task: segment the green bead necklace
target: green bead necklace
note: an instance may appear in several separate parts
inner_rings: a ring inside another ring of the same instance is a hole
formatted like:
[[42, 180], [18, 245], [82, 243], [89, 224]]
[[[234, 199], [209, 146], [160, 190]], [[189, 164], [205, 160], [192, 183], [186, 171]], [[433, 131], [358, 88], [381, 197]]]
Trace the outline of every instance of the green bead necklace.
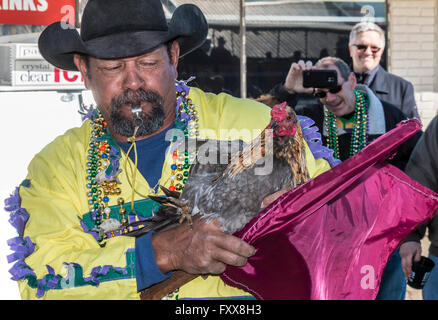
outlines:
[[[101, 225], [110, 222], [110, 217], [111, 209], [109, 205], [111, 196], [117, 196], [117, 204], [119, 205], [120, 223], [121, 226], [126, 226], [129, 222], [126, 216], [127, 210], [123, 207], [125, 200], [120, 196], [122, 192], [120, 186], [120, 182], [117, 177], [121, 170], [119, 170], [119, 161], [121, 158], [120, 148], [110, 134], [107, 128], [108, 125], [96, 107], [84, 108], [87, 113], [81, 112], [85, 118], [90, 118], [91, 134], [87, 157], [87, 186], [87, 194], [90, 213], [92, 214], [94, 223], [98, 230]], [[176, 81], [177, 93], [176, 119], [174, 129], [183, 130], [185, 138], [189, 137], [193, 138], [199, 136], [198, 112], [192, 102], [188, 95], [190, 88], [185, 84], [189, 81]], [[186, 151], [180, 152], [176, 149], [177, 143], [177, 136], [174, 136], [173, 142], [175, 147], [172, 152], [172, 158], [170, 182], [169, 189], [172, 190], [182, 191], [186, 182], [190, 167], [196, 157], [196, 152], [190, 152]], [[119, 235], [112, 231], [104, 233], [98, 240], [99, 243], [109, 238]], [[128, 227], [122, 229], [122, 234], [129, 232]], [[113, 228], [118, 229], [118, 225]]]
[[[353, 118], [353, 130], [351, 135], [351, 139], [349, 151], [349, 157], [351, 157], [364, 148], [368, 143], [368, 115], [367, 100], [364, 94], [358, 90], [354, 90], [355, 96], [355, 106]], [[327, 139], [327, 144], [330, 149], [334, 150], [334, 158], [340, 159], [339, 145], [337, 131], [337, 117], [333, 113], [326, 109], [325, 110], [325, 119]]]

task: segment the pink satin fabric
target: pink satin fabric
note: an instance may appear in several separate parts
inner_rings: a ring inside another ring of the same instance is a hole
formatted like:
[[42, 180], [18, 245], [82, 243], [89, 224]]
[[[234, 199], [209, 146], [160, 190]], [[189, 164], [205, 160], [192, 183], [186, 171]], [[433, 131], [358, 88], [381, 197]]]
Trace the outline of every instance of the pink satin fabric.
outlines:
[[253, 245], [257, 251], [244, 267], [228, 267], [221, 277], [227, 284], [246, 290], [259, 299], [374, 299], [377, 294], [381, 277], [386, 263], [401, 241], [420, 223], [430, 219], [438, 208], [438, 195], [411, 179], [400, 170], [382, 161], [401, 144], [422, 127], [417, 120], [409, 120], [382, 136], [356, 155], [327, 172], [282, 196], [264, 210], [235, 235]]

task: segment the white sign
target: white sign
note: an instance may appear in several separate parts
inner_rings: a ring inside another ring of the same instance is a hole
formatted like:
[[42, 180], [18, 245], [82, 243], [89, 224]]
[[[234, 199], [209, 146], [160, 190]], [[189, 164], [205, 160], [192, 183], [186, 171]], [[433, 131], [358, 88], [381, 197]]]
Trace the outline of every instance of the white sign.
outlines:
[[13, 82], [13, 86], [55, 86], [59, 85], [68, 86], [83, 86], [83, 79], [80, 72], [68, 71], [61, 70], [53, 66], [44, 60], [15, 60], [15, 65], [12, 76]]
[[34, 59], [43, 60], [43, 58], [40, 53], [38, 48], [37, 45], [33, 44], [18, 44], [17, 46], [16, 55], [16, 59]]
[[25, 90], [46, 90], [61, 89], [65, 88], [71, 90], [84, 90], [85, 88], [83, 79], [80, 72], [60, 70], [52, 65], [43, 58], [40, 54], [37, 43], [11, 43], [9, 44], [0, 44], [0, 60], [4, 66], [0, 68], [0, 92], [6, 91]]

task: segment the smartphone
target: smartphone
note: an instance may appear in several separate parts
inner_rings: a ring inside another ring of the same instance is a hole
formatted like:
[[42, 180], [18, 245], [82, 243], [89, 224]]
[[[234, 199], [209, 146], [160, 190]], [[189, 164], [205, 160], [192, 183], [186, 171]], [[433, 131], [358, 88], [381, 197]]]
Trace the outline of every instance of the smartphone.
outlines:
[[338, 83], [337, 78], [337, 70], [323, 69], [325, 70], [307, 70], [303, 71], [303, 87], [308, 88], [328, 88], [328, 89], [336, 87]]

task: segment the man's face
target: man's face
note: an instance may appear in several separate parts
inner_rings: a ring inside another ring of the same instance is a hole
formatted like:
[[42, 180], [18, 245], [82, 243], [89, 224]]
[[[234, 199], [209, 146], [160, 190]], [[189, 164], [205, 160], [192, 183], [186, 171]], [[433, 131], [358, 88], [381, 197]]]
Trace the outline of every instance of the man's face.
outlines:
[[321, 103], [325, 105], [327, 109], [337, 116], [343, 116], [349, 114], [354, 111], [355, 101], [354, 89], [356, 85], [356, 79], [353, 73], [350, 73], [347, 82], [343, 79], [338, 69], [335, 65], [324, 65], [326, 66], [316, 68], [319, 69], [333, 69], [337, 71], [338, 77], [338, 85], [341, 90], [336, 93], [332, 93], [327, 89], [316, 89], [317, 95], [321, 93], [326, 95], [322, 98], [320, 98]]
[[365, 31], [357, 34], [354, 44], [349, 46], [350, 55], [353, 61], [353, 68], [355, 72], [367, 72], [375, 68], [379, 63], [384, 50], [382, 46], [382, 40], [378, 32], [374, 31]]
[[[92, 90], [93, 96], [112, 133], [117, 137], [133, 137], [135, 125], [141, 124], [136, 136], [148, 136], [161, 128], [165, 119], [173, 115], [176, 101], [175, 84], [177, 63], [179, 54], [179, 45], [175, 41], [172, 47], [172, 57], [168, 56], [166, 44], [148, 53], [138, 56], [127, 58], [109, 60], [90, 57], [88, 70], [84, 63], [75, 58], [75, 62], [80, 64], [79, 68], [84, 76], [86, 87]], [[132, 109], [141, 106], [140, 120], [133, 114]]]

